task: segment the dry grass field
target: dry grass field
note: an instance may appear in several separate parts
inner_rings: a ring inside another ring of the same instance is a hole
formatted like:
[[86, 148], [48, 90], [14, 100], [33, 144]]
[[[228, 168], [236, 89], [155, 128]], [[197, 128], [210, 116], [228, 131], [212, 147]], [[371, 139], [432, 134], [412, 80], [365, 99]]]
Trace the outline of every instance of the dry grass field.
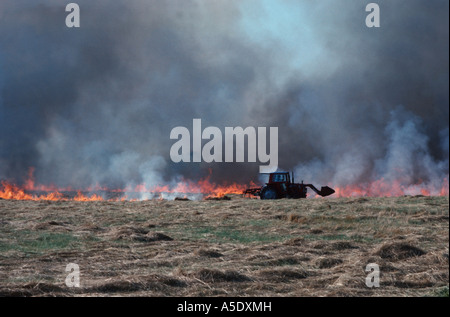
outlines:
[[[449, 272], [449, 197], [408, 196], [391, 198], [337, 198], [265, 201], [234, 196], [231, 200], [111, 202], [76, 202], [18, 201], [0, 200], [0, 296], [281, 296], [448, 296]], [[70, 288], [65, 285], [66, 267], [71, 262], [80, 266], [81, 288]], [[379, 288], [368, 288], [365, 283], [366, 275], [365, 268], [368, 263], [377, 263], [381, 271]]]

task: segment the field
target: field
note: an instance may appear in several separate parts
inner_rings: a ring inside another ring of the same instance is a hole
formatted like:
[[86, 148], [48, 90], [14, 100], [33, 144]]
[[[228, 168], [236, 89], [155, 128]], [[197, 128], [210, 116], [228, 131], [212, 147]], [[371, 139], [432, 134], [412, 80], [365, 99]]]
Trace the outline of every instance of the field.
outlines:
[[[336, 198], [266, 201], [231, 196], [231, 200], [175, 201], [153, 200], [137, 202], [10, 201], [0, 199], [0, 296], [259, 296], [448, 296], [449, 272], [449, 197], [408, 196], [389, 198]], [[80, 288], [70, 288], [65, 285], [66, 267], [70, 263], [77, 263], [80, 269]], [[366, 266], [370, 263], [377, 263], [380, 269], [380, 287], [366, 287]]]

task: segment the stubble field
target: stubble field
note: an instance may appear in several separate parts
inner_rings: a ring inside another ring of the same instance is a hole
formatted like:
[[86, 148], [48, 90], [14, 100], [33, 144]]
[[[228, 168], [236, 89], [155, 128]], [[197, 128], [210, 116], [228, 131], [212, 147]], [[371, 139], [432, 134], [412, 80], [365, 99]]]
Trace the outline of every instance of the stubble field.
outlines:
[[[0, 200], [0, 296], [270, 296], [448, 296], [449, 272], [449, 197], [408, 196], [389, 198], [336, 198], [266, 201], [233, 196], [231, 200], [111, 202], [76, 202], [18, 201]], [[66, 266], [70, 263], [79, 264], [81, 288], [66, 287]], [[380, 267], [380, 287], [366, 287], [366, 266], [374, 262]]]

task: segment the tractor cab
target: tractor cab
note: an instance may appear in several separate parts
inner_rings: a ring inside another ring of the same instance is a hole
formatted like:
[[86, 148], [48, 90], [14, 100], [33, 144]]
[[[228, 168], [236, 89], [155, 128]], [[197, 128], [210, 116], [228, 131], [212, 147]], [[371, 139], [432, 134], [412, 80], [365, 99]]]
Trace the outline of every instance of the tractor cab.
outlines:
[[289, 198], [293, 197], [298, 198], [302, 196], [306, 196], [306, 190], [302, 189], [302, 185], [296, 185], [292, 183], [290, 173], [288, 172], [276, 172], [274, 173], [270, 173], [269, 177], [269, 181], [266, 185], [261, 192], [260, 197], [263, 199], [268, 199]]
[[287, 196], [290, 183], [290, 175], [289, 173], [281, 172], [277, 172], [275, 173], [271, 173], [269, 177], [269, 181], [266, 185], [271, 187], [273, 191], [265, 191], [264, 195], [268, 197], [269, 197], [270, 200], [273, 196], [277, 198], [283, 198]]
[[269, 178], [269, 182], [270, 184], [275, 183], [290, 183], [290, 175], [291, 174], [282, 172], [279, 172], [275, 173], [271, 173]]

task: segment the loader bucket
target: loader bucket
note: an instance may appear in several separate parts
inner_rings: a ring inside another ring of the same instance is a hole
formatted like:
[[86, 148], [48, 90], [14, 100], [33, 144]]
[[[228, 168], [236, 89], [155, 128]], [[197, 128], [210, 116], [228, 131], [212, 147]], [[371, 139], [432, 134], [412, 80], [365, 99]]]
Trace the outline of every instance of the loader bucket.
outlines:
[[328, 196], [336, 192], [335, 191], [335, 190], [327, 186], [322, 186], [319, 195], [324, 196], [322, 197]]

